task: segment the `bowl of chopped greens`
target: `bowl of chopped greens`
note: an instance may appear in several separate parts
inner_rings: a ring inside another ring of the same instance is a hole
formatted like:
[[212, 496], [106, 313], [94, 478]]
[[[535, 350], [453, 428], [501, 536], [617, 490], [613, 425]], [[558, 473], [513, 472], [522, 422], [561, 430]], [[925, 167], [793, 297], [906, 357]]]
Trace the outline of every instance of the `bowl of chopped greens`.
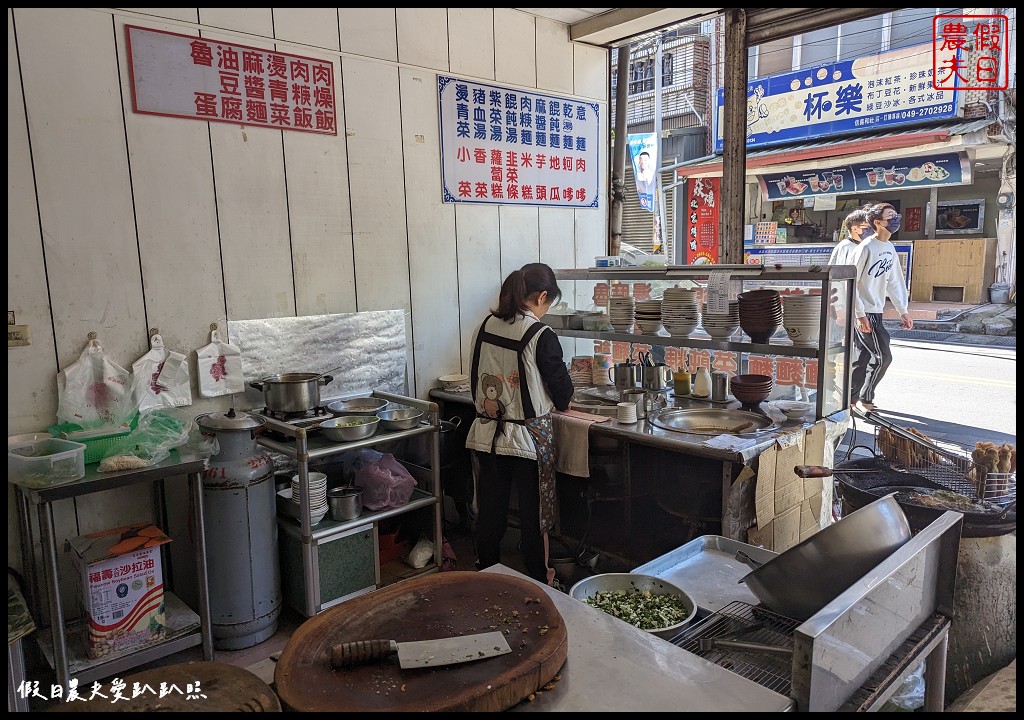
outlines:
[[628, 623], [665, 639], [671, 639], [693, 620], [696, 613], [696, 605], [689, 595], [673, 584], [653, 576], [635, 573], [605, 573], [588, 577], [574, 584], [570, 590], [570, 596]]

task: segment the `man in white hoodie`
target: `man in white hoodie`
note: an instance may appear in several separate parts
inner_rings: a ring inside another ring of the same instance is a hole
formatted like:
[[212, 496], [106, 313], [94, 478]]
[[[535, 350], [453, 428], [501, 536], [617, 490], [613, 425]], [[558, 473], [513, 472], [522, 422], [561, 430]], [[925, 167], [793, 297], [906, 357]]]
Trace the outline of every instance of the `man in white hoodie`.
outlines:
[[851, 405], [863, 413], [876, 409], [874, 401], [877, 388], [892, 360], [889, 334], [883, 323], [883, 315], [886, 299], [890, 299], [900, 315], [903, 329], [912, 329], [913, 322], [908, 312], [908, 293], [902, 268], [894, 246], [888, 239], [899, 229], [901, 217], [890, 204], [880, 203], [868, 209], [868, 220], [874, 234], [864, 238], [851, 253], [850, 260], [857, 268], [857, 284], [855, 294], [855, 313], [856, 321], [855, 344], [856, 356], [853, 362], [851, 382]]

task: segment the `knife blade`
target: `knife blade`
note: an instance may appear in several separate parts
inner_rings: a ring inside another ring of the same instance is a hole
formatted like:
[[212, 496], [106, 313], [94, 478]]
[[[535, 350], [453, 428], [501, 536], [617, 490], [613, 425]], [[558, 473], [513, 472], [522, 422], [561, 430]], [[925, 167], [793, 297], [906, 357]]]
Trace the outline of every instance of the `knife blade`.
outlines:
[[421, 641], [404, 642], [382, 639], [351, 641], [332, 645], [329, 652], [331, 667], [339, 669], [383, 660], [397, 653], [400, 667], [404, 669], [458, 664], [511, 653], [511, 649], [501, 631]]

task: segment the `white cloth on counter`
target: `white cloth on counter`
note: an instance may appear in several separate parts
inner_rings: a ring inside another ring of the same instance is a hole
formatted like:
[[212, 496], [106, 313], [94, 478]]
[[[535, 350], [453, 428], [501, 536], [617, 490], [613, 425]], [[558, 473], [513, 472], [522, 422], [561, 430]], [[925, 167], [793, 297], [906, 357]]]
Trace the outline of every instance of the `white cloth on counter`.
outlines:
[[589, 458], [589, 429], [594, 422], [604, 422], [611, 420], [609, 416], [596, 415], [575, 410], [568, 410], [564, 412], [553, 411], [551, 415], [553, 422], [555, 438], [556, 470], [565, 474], [585, 478], [590, 477]]
[[741, 451], [756, 444], [757, 440], [752, 438], [745, 438], [739, 437], [729, 434], [723, 434], [711, 438], [702, 442], [702, 445], [710, 448], [733, 451]]

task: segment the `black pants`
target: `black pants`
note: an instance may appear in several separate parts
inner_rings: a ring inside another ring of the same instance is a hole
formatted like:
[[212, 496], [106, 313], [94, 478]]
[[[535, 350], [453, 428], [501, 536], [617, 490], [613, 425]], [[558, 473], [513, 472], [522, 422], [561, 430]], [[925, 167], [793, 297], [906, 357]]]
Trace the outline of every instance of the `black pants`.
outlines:
[[855, 357], [852, 364], [851, 383], [851, 404], [859, 400], [868, 403], [873, 403], [878, 385], [892, 362], [892, 355], [890, 347], [890, 336], [884, 325], [882, 314], [871, 313], [867, 315], [871, 328], [871, 333], [862, 333], [857, 329], [854, 334]]
[[477, 495], [478, 512], [475, 536], [479, 568], [485, 568], [500, 562], [500, 547], [508, 525], [511, 487], [516, 488], [524, 565], [529, 576], [543, 583], [547, 584], [547, 566], [543, 535], [540, 531], [539, 467], [536, 460], [477, 451], [478, 462]]

